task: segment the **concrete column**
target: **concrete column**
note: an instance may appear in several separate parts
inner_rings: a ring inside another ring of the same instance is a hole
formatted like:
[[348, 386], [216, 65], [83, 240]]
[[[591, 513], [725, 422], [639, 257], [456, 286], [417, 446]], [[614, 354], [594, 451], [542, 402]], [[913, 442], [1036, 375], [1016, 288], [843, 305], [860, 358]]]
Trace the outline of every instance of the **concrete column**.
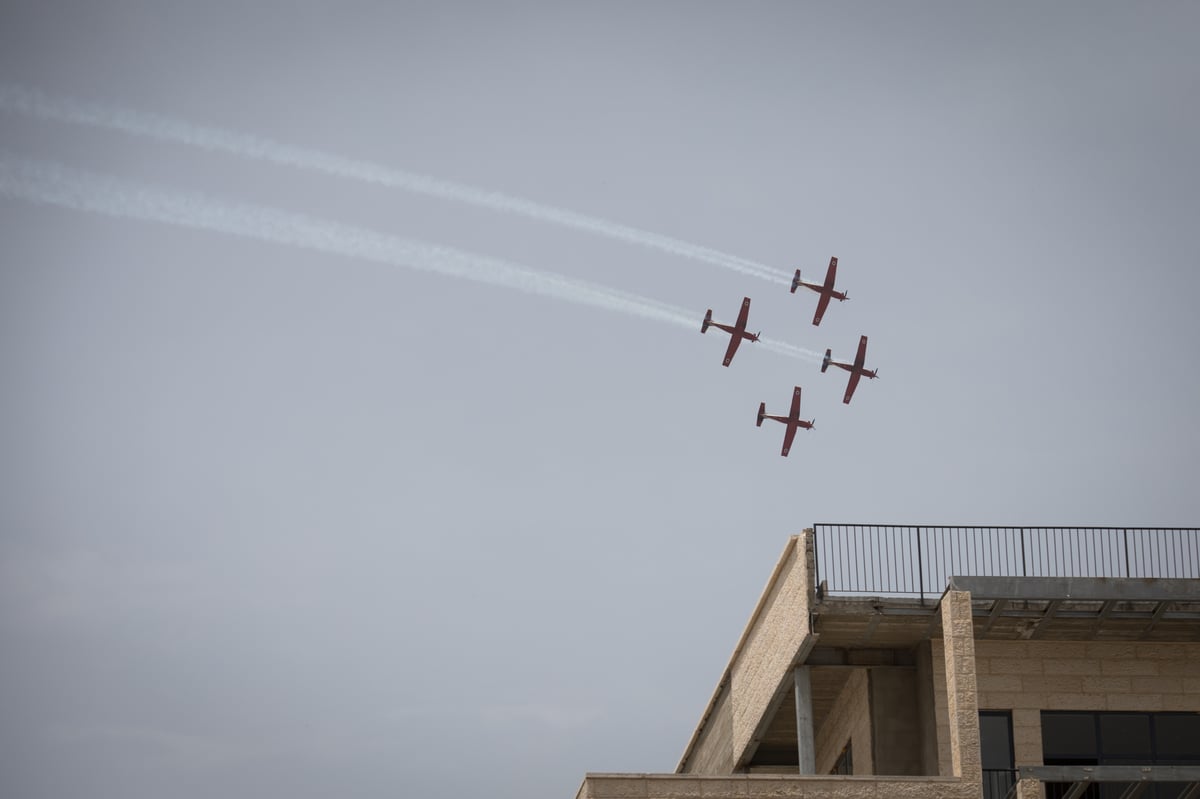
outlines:
[[943, 597], [940, 607], [943, 635], [952, 768], [954, 776], [982, 784], [982, 777], [977, 688], [971, 598], [968, 591], [948, 591]]
[[797, 729], [797, 742], [799, 758], [799, 774], [806, 775], [815, 774], [815, 745], [813, 725], [812, 696], [810, 673], [810, 666], [799, 666], [794, 669], [795, 698]]

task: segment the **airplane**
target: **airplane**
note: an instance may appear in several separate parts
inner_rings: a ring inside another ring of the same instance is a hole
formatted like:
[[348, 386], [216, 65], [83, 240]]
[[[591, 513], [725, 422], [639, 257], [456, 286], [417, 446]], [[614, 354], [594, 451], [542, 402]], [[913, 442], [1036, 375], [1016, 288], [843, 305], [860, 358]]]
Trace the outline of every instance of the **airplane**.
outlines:
[[797, 269], [791, 285], [791, 293], [795, 293], [798, 287], [804, 286], [818, 292], [820, 296], [813, 320], [813, 326], [819, 325], [831, 298], [835, 298], [842, 302], [849, 299], [848, 292], [834, 290], [837, 266], [837, 258], [833, 256], [830, 260], [824, 284], [809, 283], [801, 280], [801, 270]]
[[742, 339], [747, 339], [756, 343], [761, 335], [761, 330], [758, 334], [746, 332], [746, 327], [751, 299], [746, 297], [743, 301], [738, 317], [736, 325], [730, 326], [712, 321], [712, 309], [708, 309], [702, 324], [701, 332], [705, 334], [711, 325], [731, 334], [731, 339], [724, 358], [723, 365], [728, 367]]
[[821, 368], [823, 374], [831, 364], [850, 372], [850, 377], [843, 401], [848, 405], [861, 377], [865, 376], [871, 379], [876, 379], [878, 370], [868, 370], [864, 368], [865, 355], [868, 339], [864, 334], [860, 340], [855, 360], [853, 364], [832, 361], [831, 349], [827, 349], [824, 358]]
[[798, 428], [812, 429], [816, 419], [807, 422], [799, 419], [799, 415], [801, 400], [801, 387], [795, 386], [789, 416], [766, 415], [765, 403], [761, 403], [758, 412], [756, 426], [761, 426], [764, 419], [771, 419], [784, 423], [787, 427], [785, 433], [781, 452], [781, 456], [787, 456]]

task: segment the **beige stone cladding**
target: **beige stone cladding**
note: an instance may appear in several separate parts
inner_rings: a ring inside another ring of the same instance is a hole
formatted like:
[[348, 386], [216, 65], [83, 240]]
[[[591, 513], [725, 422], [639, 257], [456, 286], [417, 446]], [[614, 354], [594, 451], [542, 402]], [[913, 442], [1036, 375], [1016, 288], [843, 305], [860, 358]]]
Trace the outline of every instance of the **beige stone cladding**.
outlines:
[[816, 774], [826, 774], [830, 772], [847, 743], [852, 743], [852, 757], [853, 773], [857, 775], [869, 775], [873, 773], [871, 723], [868, 671], [864, 668], [854, 670], [833, 704], [832, 709], [815, 735], [816, 761]]
[[1016, 786], [1016, 799], [1045, 799], [1045, 794], [1042, 781], [1034, 779], [1022, 779], [1017, 781]]
[[733, 755], [735, 762], [745, 753], [751, 744], [758, 725], [778, 699], [777, 692], [791, 671], [809, 629], [808, 625], [809, 597], [810, 592], [807, 544], [810, 536], [792, 539], [752, 620], [745, 639], [731, 665]]
[[977, 783], [982, 781], [977, 688], [977, 672], [972, 609], [970, 594], [962, 591], [946, 591], [940, 606], [942, 622], [945, 671], [946, 709], [949, 722], [950, 767], [949, 773]]
[[1200, 711], [1200, 643], [1069, 641], [1013, 641], [979, 640], [975, 645], [980, 710], [1012, 710], [1015, 762], [1019, 765], [1038, 765], [1042, 763], [1041, 710], [1124, 711]]
[[690, 758], [680, 765], [680, 772], [704, 774], [725, 774], [732, 773], [734, 765], [732, 757], [732, 703], [729, 688], [729, 680], [722, 681], [711, 707], [710, 715], [703, 720], [690, 753]]
[[642, 774], [588, 774], [577, 795], [577, 799], [979, 799], [980, 785], [951, 778], [925, 777], [847, 777], [740, 775], [715, 776]]
[[937, 762], [938, 774], [951, 774], [953, 770], [951, 759], [950, 736], [950, 726], [946, 691], [945, 648], [943, 639], [935, 639], [930, 642], [931, 654], [931, 672], [933, 683], [934, 715], [936, 722]]

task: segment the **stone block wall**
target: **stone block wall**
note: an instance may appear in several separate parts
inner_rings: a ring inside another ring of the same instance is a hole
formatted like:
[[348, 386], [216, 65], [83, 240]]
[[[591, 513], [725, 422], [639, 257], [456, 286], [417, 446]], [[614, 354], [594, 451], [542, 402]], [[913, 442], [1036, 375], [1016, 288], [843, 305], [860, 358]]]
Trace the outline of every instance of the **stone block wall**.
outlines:
[[852, 742], [852, 755], [853, 773], [857, 775], [869, 775], [874, 773], [868, 672], [865, 668], [853, 670], [833, 705], [832, 709], [815, 734], [816, 758], [816, 774], [828, 774], [848, 742]]
[[1041, 710], [1122, 711], [1200, 711], [1200, 643], [1163, 643], [1075, 641], [1003, 641], [981, 640], [976, 642], [976, 667], [980, 710], [1012, 710], [1015, 760], [1018, 765], [1038, 765], [1042, 763]]
[[688, 760], [680, 769], [681, 773], [715, 774], [727, 774], [733, 772], [732, 727], [732, 705], [728, 681], [724, 681], [716, 696], [709, 717], [704, 721], [703, 728], [698, 734]]
[[751, 744], [757, 725], [767, 714], [776, 697], [777, 690], [790, 672], [809, 629], [808, 621], [810, 585], [807, 550], [811, 545], [811, 536], [807, 534], [794, 539], [779, 567], [751, 625], [741, 650], [731, 666], [732, 732], [733, 756], [735, 763]]

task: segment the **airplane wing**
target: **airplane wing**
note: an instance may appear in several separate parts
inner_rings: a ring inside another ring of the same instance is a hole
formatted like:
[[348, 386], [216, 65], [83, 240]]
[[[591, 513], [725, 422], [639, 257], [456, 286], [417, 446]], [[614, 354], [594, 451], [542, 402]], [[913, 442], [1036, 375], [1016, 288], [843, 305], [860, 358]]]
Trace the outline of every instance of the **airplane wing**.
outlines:
[[830, 292], [826, 289], [821, 291], [812, 324], [815, 326], [819, 325], [824, 313], [827, 308], [831, 298]]
[[723, 365], [727, 367], [729, 366], [740, 344], [742, 337], [737, 333], [731, 334], [729, 345], [724, 358]]
[[831, 289], [834, 287], [836, 279], [837, 263], [837, 257], [832, 257], [829, 264], [825, 281], [824, 286], [827, 289]]
[[843, 402], [847, 404], [850, 403], [853, 394], [859, 382], [861, 376], [859, 372], [853, 371], [850, 376], [847, 388], [844, 397]]
[[865, 363], [865, 354], [867, 345], [868, 337], [864, 335], [860, 337], [860, 341], [854, 363], [855, 370], [861, 370]]
[[745, 330], [748, 320], [748, 313], [751, 300], [747, 296], [744, 300], [739, 313], [735, 327], [740, 331]]
[[789, 452], [798, 428], [796, 425], [788, 424], [786, 428], [781, 451], [781, 455], [785, 457], [787, 456]]
[[815, 314], [813, 320], [813, 326], [819, 325], [825, 311], [826, 310], [831, 298], [836, 279], [837, 263], [837, 257], [831, 257], [824, 285], [820, 292], [820, 296]]
[[801, 402], [801, 388], [797, 386], [794, 390], [789, 416], [790, 419], [798, 419]]

